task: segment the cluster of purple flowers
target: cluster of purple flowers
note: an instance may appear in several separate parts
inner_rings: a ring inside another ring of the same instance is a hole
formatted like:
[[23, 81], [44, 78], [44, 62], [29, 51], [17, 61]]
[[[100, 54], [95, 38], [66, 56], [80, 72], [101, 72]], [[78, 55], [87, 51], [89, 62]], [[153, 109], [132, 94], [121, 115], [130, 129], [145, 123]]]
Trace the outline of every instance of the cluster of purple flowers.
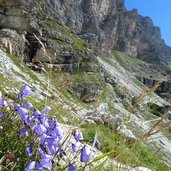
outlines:
[[[48, 114], [52, 109], [48, 106], [44, 106], [44, 112], [40, 112], [38, 109], [34, 109], [34, 106], [29, 102], [25, 102], [24, 99], [27, 96], [29, 96], [33, 93], [29, 86], [25, 85], [22, 89], [17, 98], [21, 101], [21, 104], [17, 103], [14, 103], [13, 106], [16, 112], [20, 119], [21, 123], [19, 133], [21, 138], [33, 137], [26, 148], [26, 158], [33, 158], [34, 155], [35, 160], [28, 163], [24, 171], [38, 170], [36, 171], [42, 170], [40, 171], [47, 170], [53, 170], [54, 164], [65, 152], [61, 149], [61, 142], [64, 136], [64, 133], [60, 125], [56, 119], [50, 117]], [[91, 150], [88, 145], [84, 145], [81, 150], [80, 157], [80, 161], [86, 163], [92, 160]], [[76, 142], [83, 140], [83, 136], [80, 130], [74, 136]], [[0, 98], [0, 108], [8, 106], [8, 102]], [[76, 144], [72, 143], [72, 152], [75, 153], [79, 152], [78, 148]], [[68, 171], [76, 171], [76, 168], [70, 163], [68, 163]], [[3, 118], [5, 114], [2, 111], [0, 114], [0, 118]]]

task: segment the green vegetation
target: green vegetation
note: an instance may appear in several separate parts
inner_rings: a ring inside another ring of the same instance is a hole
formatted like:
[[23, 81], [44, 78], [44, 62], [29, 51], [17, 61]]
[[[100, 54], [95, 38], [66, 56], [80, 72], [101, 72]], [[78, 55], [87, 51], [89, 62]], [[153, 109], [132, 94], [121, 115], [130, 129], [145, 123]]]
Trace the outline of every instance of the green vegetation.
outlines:
[[141, 75], [146, 77], [149, 78], [153, 77], [153, 78], [157, 79], [161, 79], [162, 77], [160, 73], [161, 72], [158, 72], [152, 68], [151, 69], [150, 65], [135, 57], [130, 56], [123, 52], [114, 50], [112, 51], [115, 58], [121, 65], [122, 66], [127, 69], [127, 70], [132, 72], [137, 75]]
[[46, 87], [38, 77], [35, 72], [30, 69], [19, 57], [6, 53], [6, 54], [12, 61], [22, 72], [23, 73], [20, 73], [16, 71], [13, 69], [13, 72], [15, 75], [20, 77], [24, 79], [22, 80], [29, 81], [26, 79], [30, 79], [26, 77], [25, 76], [24, 74], [27, 74], [30, 78], [31, 80], [36, 82], [43, 87], [46, 88]]
[[65, 26], [61, 24], [56, 21], [49, 19], [48, 20], [47, 19], [43, 25], [45, 28], [46, 29], [52, 32], [52, 34], [56, 34], [57, 35], [53, 37], [57, 37], [57, 38], [53, 40], [56, 40], [56, 43], [62, 44], [66, 43], [67, 44], [71, 44], [73, 48], [77, 51], [85, 51], [88, 49], [85, 46], [85, 41], [77, 36], [71, 33], [71, 32], [68, 27]]
[[86, 141], [89, 143], [94, 136], [97, 130], [97, 139], [102, 143], [101, 150], [104, 152], [109, 152], [113, 150], [115, 151], [111, 154], [111, 157], [118, 161], [123, 163], [124, 164], [132, 165], [137, 166], [142, 166], [158, 171], [168, 171], [171, 169], [161, 162], [162, 155], [160, 151], [158, 151], [154, 152], [151, 148], [146, 146], [141, 140], [137, 140], [134, 142], [130, 142], [125, 139], [122, 136], [106, 127], [102, 125], [84, 125], [82, 126], [83, 130], [83, 133]]

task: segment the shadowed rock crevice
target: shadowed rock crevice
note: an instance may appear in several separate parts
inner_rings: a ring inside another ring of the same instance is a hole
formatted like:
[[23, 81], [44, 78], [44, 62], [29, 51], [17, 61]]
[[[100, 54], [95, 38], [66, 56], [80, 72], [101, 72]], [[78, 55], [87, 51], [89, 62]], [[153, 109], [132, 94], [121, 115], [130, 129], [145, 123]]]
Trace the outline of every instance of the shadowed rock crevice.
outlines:
[[33, 59], [36, 55], [37, 51], [40, 47], [38, 46], [40, 46], [38, 41], [32, 36], [34, 35], [29, 34], [28, 33], [25, 37], [27, 41], [26, 42], [25, 44], [26, 48], [25, 53], [26, 51], [26, 57], [25, 62], [33, 62]]

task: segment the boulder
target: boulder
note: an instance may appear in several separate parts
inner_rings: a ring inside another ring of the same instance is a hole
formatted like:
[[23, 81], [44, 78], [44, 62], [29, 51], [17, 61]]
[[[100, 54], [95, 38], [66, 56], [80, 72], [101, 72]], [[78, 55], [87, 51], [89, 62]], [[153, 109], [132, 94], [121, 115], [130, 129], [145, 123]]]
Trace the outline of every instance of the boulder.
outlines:
[[118, 129], [119, 134], [120, 134], [126, 139], [129, 141], [135, 141], [137, 138], [136, 137], [130, 129], [126, 129], [128, 128], [124, 125], [123, 125], [119, 128]]
[[74, 83], [69, 86], [69, 91], [73, 94], [78, 98], [84, 102], [86, 103], [95, 102], [99, 96], [100, 95], [100, 91], [101, 87], [99, 83], [88, 83], [82, 82], [84, 83]]

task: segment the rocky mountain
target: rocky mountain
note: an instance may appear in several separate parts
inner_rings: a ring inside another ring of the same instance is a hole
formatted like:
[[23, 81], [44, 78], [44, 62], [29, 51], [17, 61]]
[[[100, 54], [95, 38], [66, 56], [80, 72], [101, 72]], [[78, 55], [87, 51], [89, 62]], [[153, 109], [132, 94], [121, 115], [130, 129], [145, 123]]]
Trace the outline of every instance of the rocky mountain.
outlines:
[[[53, 113], [62, 123], [72, 125], [87, 125], [86, 130], [90, 124], [90, 131], [92, 131], [91, 125], [107, 127], [113, 134], [118, 133], [126, 144], [123, 149], [128, 152], [127, 156], [135, 154], [131, 147], [129, 150], [126, 146], [138, 140], [142, 141], [154, 151], [148, 155], [144, 150], [140, 156], [132, 157], [136, 160], [128, 160], [120, 157], [119, 147], [114, 157], [118, 162], [125, 163], [134, 171], [139, 169], [133, 167], [136, 163], [137, 167], [143, 165], [153, 170], [170, 169], [171, 165], [170, 158], [171, 151], [170, 132], [170, 128], [169, 124], [171, 119], [170, 107], [171, 79], [171, 47], [168, 47], [162, 39], [159, 28], [154, 26], [152, 20], [148, 17], [143, 17], [138, 14], [136, 10], [127, 11], [124, 5], [124, 0], [27, 0], [0, 0], [0, 91], [3, 96], [8, 97], [13, 101], [15, 92], [19, 92], [21, 85], [26, 84], [35, 90], [33, 99], [31, 99], [34, 103], [39, 102], [46, 100], [53, 109]], [[158, 166], [151, 157], [158, 153], [160, 150], [162, 165]], [[141, 162], [137, 163], [137, 158], [145, 157], [144, 155], [150, 156], [151, 166], [143, 158]], [[156, 91], [161, 97], [154, 93], [153, 85], [163, 80], [160, 87]], [[141, 138], [147, 136], [148, 132], [152, 142]], [[111, 142], [116, 140], [118, 144], [122, 144], [117, 138]], [[109, 150], [110, 142], [107, 146], [107, 153]], [[34, 97], [39, 98], [35, 102]], [[161, 123], [165, 123], [164, 127]]]
[[[109, 50], [114, 49], [123, 51], [132, 56], [134, 56], [149, 62], [161, 62], [159, 60], [170, 61], [171, 48], [165, 45], [164, 40], [161, 39], [160, 29], [154, 26], [152, 20], [148, 17], [143, 17], [138, 14], [136, 10], [128, 11], [125, 8], [123, 0], [105, 0], [95, 1], [91, 0], [87, 1], [83, 0], [77, 1], [73, 0], [69, 2], [67, 1], [53, 0], [37, 2], [35, 1], [1, 1], [1, 23], [0, 21], [1, 32], [4, 38], [10, 36], [9, 32], [2, 29], [11, 29], [17, 31], [18, 39], [21, 49], [25, 43], [25, 39], [29, 41], [29, 35], [34, 33], [43, 37], [50, 36], [54, 36], [45, 28], [45, 24], [50, 20], [69, 27], [70, 31], [75, 34], [80, 36], [89, 42], [89, 46], [100, 52], [109, 53]], [[72, 41], [61, 35], [55, 35], [57, 39], [72, 44]], [[24, 49], [19, 50], [17, 54], [24, 57]], [[52, 33], [55, 30], [51, 30]]]

